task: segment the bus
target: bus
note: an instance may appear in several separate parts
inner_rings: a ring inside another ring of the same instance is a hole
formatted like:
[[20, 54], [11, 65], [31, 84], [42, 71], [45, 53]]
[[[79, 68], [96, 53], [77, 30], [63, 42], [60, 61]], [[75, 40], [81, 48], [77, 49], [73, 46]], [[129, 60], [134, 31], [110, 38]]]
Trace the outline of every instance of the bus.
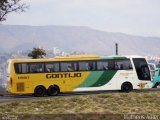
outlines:
[[157, 68], [154, 76], [153, 77], [153, 88], [160, 88], [160, 68]]
[[129, 92], [133, 90], [133, 89], [137, 89], [152, 88], [153, 84], [151, 81], [151, 77], [147, 61], [144, 57], [134, 56], [107, 56], [85, 55], [79, 55], [75, 56], [70, 56], [50, 58], [36, 59], [12, 59], [8, 60], [7, 65], [7, 91], [12, 94], [32, 94], [38, 97], [49, 95], [47, 96], [54, 96], [60, 93], [71, 92], [95, 91], [118, 90], [125, 92]]

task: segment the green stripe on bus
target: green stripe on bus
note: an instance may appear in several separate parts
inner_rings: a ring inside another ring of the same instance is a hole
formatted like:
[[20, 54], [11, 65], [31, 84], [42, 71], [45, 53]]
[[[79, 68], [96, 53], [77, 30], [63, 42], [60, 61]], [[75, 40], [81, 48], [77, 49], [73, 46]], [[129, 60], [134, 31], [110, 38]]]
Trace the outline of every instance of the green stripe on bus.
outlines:
[[105, 71], [98, 80], [97, 82], [90, 86], [91, 87], [97, 87], [102, 86], [106, 84], [112, 79], [115, 74], [116, 74], [117, 70], [112, 70], [110, 71]]
[[92, 72], [91, 72], [85, 81], [80, 85], [77, 87], [87, 87], [91, 86], [95, 83], [97, 82], [104, 72], [105, 71], [94, 71]]

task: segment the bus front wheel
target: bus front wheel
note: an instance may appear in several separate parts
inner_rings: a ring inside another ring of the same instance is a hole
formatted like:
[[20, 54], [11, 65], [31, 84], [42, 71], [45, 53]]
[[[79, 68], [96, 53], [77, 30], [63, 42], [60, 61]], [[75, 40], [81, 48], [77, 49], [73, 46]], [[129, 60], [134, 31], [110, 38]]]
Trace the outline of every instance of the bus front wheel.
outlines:
[[54, 96], [58, 95], [60, 91], [58, 86], [53, 85], [55, 86], [52, 85], [48, 88], [47, 93], [49, 96]]
[[34, 91], [34, 96], [37, 97], [42, 97], [46, 94], [46, 90], [44, 86], [37, 86]]
[[126, 92], [127, 93], [133, 90], [133, 87], [131, 83], [130, 82], [126, 82], [122, 84], [121, 89], [122, 92]]

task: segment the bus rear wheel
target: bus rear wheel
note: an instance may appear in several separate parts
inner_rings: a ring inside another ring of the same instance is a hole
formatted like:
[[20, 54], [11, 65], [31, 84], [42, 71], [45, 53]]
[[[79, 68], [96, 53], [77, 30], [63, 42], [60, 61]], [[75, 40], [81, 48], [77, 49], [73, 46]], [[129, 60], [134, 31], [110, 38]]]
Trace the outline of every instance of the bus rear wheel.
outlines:
[[34, 96], [37, 97], [42, 97], [46, 94], [46, 90], [44, 86], [37, 86], [34, 91]]
[[49, 96], [54, 96], [58, 95], [60, 91], [58, 86], [54, 86], [52, 85], [48, 88], [47, 93]]
[[129, 92], [133, 90], [133, 87], [131, 83], [129, 82], [125, 82], [127, 83], [123, 83], [121, 87], [121, 91], [124, 92], [128, 93]]

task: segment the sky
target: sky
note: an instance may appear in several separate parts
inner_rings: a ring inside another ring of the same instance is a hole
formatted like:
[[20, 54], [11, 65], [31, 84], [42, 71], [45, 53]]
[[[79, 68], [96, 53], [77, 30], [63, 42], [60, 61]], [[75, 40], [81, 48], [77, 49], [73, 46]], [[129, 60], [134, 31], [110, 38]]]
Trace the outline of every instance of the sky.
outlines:
[[31, 6], [25, 13], [12, 13], [8, 15], [6, 22], [3, 22], [3, 24], [16, 25], [28, 25], [37, 26], [54, 25], [77, 26], [87, 26], [99, 30], [109, 32], [118, 32], [130, 34], [134, 35], [147, 36], [151, 36], [160, 37], [160, 0], [23, 0], [21, 1]]

